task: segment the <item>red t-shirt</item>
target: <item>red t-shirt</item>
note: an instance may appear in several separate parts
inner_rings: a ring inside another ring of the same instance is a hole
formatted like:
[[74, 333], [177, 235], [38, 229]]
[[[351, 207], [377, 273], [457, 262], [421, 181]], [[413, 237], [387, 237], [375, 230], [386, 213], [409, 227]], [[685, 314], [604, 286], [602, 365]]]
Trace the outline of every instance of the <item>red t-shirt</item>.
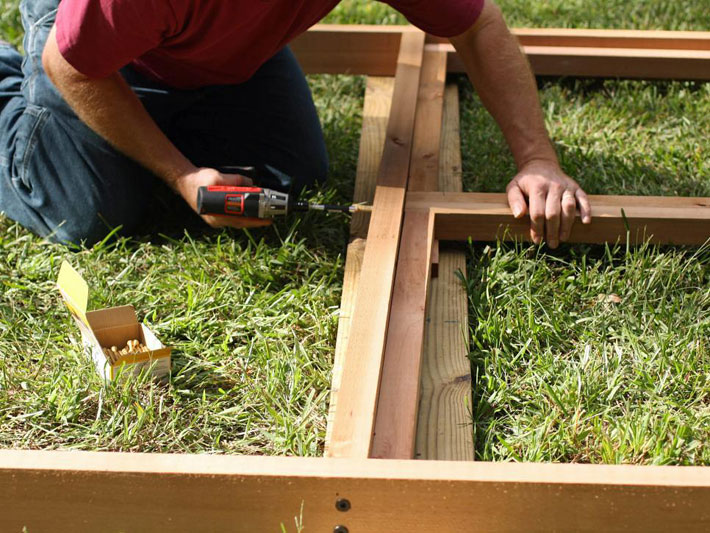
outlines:
[[[250, 78], [262, 64], [290, 41], [316, 23], [335, 7], [339, 0], [61, 0], [56, 18], [57, 38], [60, 52], [71, 65], [86, 76], [97, 78], [105, 77], [128, 64], [147, 76], [177, 88], [191, 88], [209, 85], [240, 83]], [[484, 0], [385, 0], [392, 6], [404, 14], [411, 22], [427, 32], [441, 36], [459, 35], [473, 24], [480, 13]]]

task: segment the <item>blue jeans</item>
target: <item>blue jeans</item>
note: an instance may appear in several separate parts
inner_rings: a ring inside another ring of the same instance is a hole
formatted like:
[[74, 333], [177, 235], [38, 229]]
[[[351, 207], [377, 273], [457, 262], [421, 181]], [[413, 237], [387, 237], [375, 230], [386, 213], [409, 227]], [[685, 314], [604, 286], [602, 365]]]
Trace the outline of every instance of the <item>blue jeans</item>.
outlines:
[[[69, 107], [43, 71], [41, 55], [55, 16], [58, 0], [24, 0], [20, 9], [25, 30], [24, 59], [14, 48], [0, 44], [0, 211], [36, 233], [53, 241], [91, 244], [100, 240], [115, 227], [121, 226], [123, 233], [131, 233], [144, 221], [157, 178], [145, 169], [117, 151], [82, 122]], [[212, 86], [193, 90], [176, 90], [146, 78], [128, 67], [121, 72], [163, 132], [195, 165], [209, 167], [261, 165], [268, 164], [292, 176], [296, 192], [326, 180], [328, 162], [321, 128], [306, 80], [292, 52], [286, 47], [264, 64], [251, 80], [239, 85]]]

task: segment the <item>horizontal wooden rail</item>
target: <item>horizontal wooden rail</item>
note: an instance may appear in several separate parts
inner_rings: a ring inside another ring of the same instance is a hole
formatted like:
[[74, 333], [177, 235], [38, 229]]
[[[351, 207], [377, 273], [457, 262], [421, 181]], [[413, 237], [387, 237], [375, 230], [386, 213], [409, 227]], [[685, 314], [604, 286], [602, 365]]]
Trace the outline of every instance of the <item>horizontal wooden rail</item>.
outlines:
[[[675, 31], [641, 30], [587, 29], [559, 28], [512, 28], [512, 32], [518, 39], [522, 46], [586, 47], [601, 48], [675, 49], [680, 50], [710, 50], [710, 31]], [[449, 43], [448, 39], [429, 35], [426, 40], [430, 43]]]
[[[549, 46], [524, 46], [523, 49], [527, 56], [533, 71], [537, 75], [650, 79], [669, 79], [710, 80], [710, 51], [702, 50], [681, 50], [622, 48], [555, 47]], [[464, 66], [451, 44], [428, 44], [427, 50], [446, 51], [449, 55], [449, 72], [465, 72]]]
[[[627, 230], [632, 243], [647, 240], [653, 243], [700, 245], [710, 239], [710, 198], [657, 197], [633, 196], [592, 196], [593, 223], [585, 226], [576, 220], [569, 242], [600, 243], [626, 240]], [[504, 193], [409, 193], [407, 205], [408, 210], [431, 209], [435, 215], [435, 238], [442, 240], [465, 240], [470, 237], [474, 240], [529, 239], [529, 221], [527, 217], [517, 220], [512, 216]]]
[[493, 531], [708, 531], [710, 527], [710, 473], [706, 467], [675, 467], [580, 465], [335, 459], [38, 451], [0, 451], [0, 531], [9, 531], [93, 533], [99, 531], [170, 531], [176, 533], [202, 531], [258, 533], [295, 530], [294, 518], [308, 531], [333, 531], [338, 524], [355, 533], [417, 533], [441, 531]]
[[[685, 79], [710, 80], [710, 32], [680, 32], [609, 30], [524, 29], [515, 31], [535, 73], [539, 75], [566, 76], [615, 77], [649, 79]], [[294, 41], [292, 46], [306, 73], [342, 73], [393, 76], [396, 68], [399, 34], [416, 30], [410, 26], [317, 25]], [[429, 50], [446, 52], [449, 56], [448, 72], [464, 72], [463, 65], [448, 40], [428, 35]]]

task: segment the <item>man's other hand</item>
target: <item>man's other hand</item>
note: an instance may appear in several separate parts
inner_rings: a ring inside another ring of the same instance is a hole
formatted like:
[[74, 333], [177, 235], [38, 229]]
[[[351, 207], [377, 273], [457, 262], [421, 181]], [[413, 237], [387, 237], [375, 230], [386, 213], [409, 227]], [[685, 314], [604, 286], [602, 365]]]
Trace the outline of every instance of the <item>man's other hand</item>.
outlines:
[[[199, 187], [216, 185], [227, 186], [249, 186], [253, 185], [252, 179], [236, 174], [224, 174], [210, 168], [198, 168], [193, 171], [182, 176], [173, 182], [175, 188], [195, 212], [197, 212], [197, 197]], [[210, 227], [227, 227], [242, 228], [261, 227], [270, 225], [273, 221], [254, 218], [247, 218], [226, 216], [200, 215]]]
[[554, 248], [569, 238], [574, 221], [577, 207], [579, 207], [582, 222], [588, 225], [591, 221], [591, 207], [587, 195], [574, 180], [565, 174], [555, 162], [537, 160], [524, 165], [508, 185], [506, 190], [509, 205], [515, 217], [520, 218], [529, 212], [531, 221], [530, 235], [534, 243], [539, 244], [544, 238], [550, 248]]

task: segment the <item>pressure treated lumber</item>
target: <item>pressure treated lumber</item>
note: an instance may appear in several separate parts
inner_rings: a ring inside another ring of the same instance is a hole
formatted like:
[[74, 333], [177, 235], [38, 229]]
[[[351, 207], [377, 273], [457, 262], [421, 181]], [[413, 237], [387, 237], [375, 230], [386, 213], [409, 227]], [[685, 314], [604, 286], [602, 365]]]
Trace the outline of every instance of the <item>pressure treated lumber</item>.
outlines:
[[[627, 231], [631, 242], [647, 241], [662, 244], [702, 244], [710, 238], [710, 198], [655, 197], [637, 196], [591, 196], [593, 222], [589, 225], [581, 224], [578, 216], [574, 225], [569, 242], [596, 243], [626, 241]], [[518, 239], [529, 240], [529, 221], [527, 217], [517, 220], [513, 218], [504, 194], [494, 193], [412, 193], [408, 198], [407, 209], [421, 209], [427, 205], [435, 214], [435, 238], [442, 240], [465, 240], [470, 237], [474, 240]]]
[[[473, 429], [471, 422], [472, 378], [469, 357], [468, 296], [458, 273], [466, 273], [466, 254], [462, 251], [442, 248], [439, 253], [438, 276], [431, 280], [422, 358], [420, 395], [415, 452], [416, 459], [469, 461], [474, 459]], [[462, 188], [458, 87], [453, 84], [446, 87], [440, 156], [439, 189], [445, 192], [461, 192]]]
[[[587, 76], [653, 79], [687, 79], [710, 80], [710, 32], [681, 32], [605, 30], [531, 29], [512, 30], [518, 37], [535, 73], [539, 75], [564, 76]], [[306, 73], [342, 73], [390, 76], [395, 74], [398, 43], [398, 33], [416, 31], [410, 26], [317, 25], [294, 41], [292, 47]], [[428, 48], [448, 53], [448, 72], [464, 72], [462, 63], [447, 40], [428, 35]]]
[[[386, 137], [387, 127], [391, 106], [394, 87], [394, 78], [388, 77], [377, 77], [369, 76], [367, 82], [363, 112], [363, 117], [353, 201], [357, 203], [363, 203], [371, 204], [374, 198], [376, 183]], [[350, 236], [366, 238], [371, 213], [362, 211], [353, 214], [350, 226]]]
[[332, 423], [331, 439], [328, 457], [368, 457], [370, 452], [390, 304], [410, 161], [411, 145], [424, 43], [424, 33], [404, 33], [402, 39], [386, 141], [380, 167], [353, 318], [345, 357], [337, 407]]
[[[361, 137], [353, 200], [354, 203], [364, 202], [370, 205], [373, 201], [377, 175], [383, 150], [394, 85], [394, 78], [368, 77], [364, 101]], [[350, 334], [351, 321], [366, 242], [365, 238], [369, 222], [369, 213], [354, 213], [350, 228], [352, 238], [347, 249], [337, 335], [331, 385], [328, 423], [326, 431], [325, 448], [327, 455], [329, 448], [331, 431], [341, 380], [345, 353]]]
[[[420, 533], [466, 531], [710, 531], [710, 473], [703, 467], [577, 465], [426, 461], [356, 460], [301, 458], [75, 452], [1, 451], [0, 456], [0, 531], [60, 532], [89, 533], [109, 531], [193, 533], [199, 531], [253, 533], [295, 530], [294, 518], [299, 516], [306, 531], [330, 532], [339, 524], [354, 533]], [[352, 506], [346, 513], [336, 510], [336, 499], [346, 498]]]
[[[421, 357], [433, 242], [432, 233], [433, 229], [428, 210], [405, 213], [388, 326], [371, 458], [410, 459], [414, 456], [419, 395]], [[435, 191], [438, 185], [439, 157], [446, 72], [446, 54], [428, 51], [423, 58], [413, 138], [408, 191]]]

